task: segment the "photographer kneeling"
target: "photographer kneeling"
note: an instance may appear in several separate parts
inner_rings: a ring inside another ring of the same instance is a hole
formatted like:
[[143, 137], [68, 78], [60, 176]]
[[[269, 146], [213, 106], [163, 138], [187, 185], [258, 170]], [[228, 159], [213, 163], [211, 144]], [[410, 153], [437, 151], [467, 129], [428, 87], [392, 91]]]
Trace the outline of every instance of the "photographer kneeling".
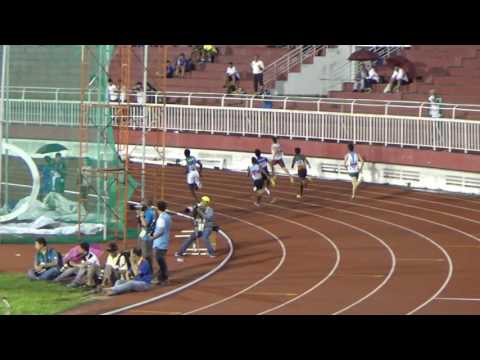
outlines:
[[179, 251], [174, 255], [180, 260], [187, 250], [198, 238], [202, 238], [205, 245], [208, 251], [209, 257], [214, 258], [215, 257], [215, 252], [210, 242], [209, 238], [215, 227], [214, 218], [214, 212], [210, 205], [211, 199], [207, 196], [203, 196], [200, 203], [193, 208], [192, 215], [194, 219], [194, 231], [188, 240], [184, 242]]

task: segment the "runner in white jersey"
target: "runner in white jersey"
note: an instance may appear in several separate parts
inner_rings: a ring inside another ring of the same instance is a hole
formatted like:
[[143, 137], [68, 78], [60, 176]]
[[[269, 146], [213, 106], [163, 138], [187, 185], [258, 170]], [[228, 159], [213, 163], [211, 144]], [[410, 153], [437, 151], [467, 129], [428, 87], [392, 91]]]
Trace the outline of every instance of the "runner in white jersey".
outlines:
[[357, 188], [361, 184], [362, 180], [360, 177], [360, 173], [361, 173], [363, 169], [364, 161], [362, 157], [354, 150], [354, 145], [349, 143], [348, 148], [349, 152], [346, 154], [344, 162], [348, 173], [351, 178], [352, 182], [352, 199], [355, 199]]
[[253, 190], [255, 194], [255, 200], [254, 205], [259, 207], [263, 195], [265, 191], [265, 184], [264, 175], [268, 177], [268, 176], [258, 163], [256, 158], [253, 156], [251, 160], [253, 164], [249, 166], [248, 171], [248, 176], [252, 177], [254, 187]]
[[283, 152], [279, 143], [276, 137], [272, 137], [272, 141], [273, 143], [271, 147], [272, 157], [271, 167], [272, 169], [272, 175], [274, 180], [276, 179], [275, 172], [275, 166], [278, 165], [281, 167], [290, 178], [291, 183], [295, 183], [293, 177], [289, 172], [286, 166], [285, 165], [283, 158]]
[[[275, 184], [272, 178], [270, 177], [269, 168], [268, 166], [270, 162], [269, 161], [266, 157], [262, 156], [261, 150], [257, 149], [254, 151], [258, 164], [264, 172], [262, 175], [264, 179], [265, 183], [264, 185], [266, 194], [271, 197], [272, 195], [270, 188], [271, 186], [275, 186]], [[272, 202], [274, 202], [276, 198], [272, 198]]]
[[[189, 149], [186, 149], [184, 153], [185, 157], [186, 164], [187, 184], [196, 202], [198, 202], [198, 197], [196, 191], [202, 188], [202, 185], [200, 181], [201, 172], [203, 167], [202, 163], [194, 157], [189, 154], [191, 154]], [[200, 171], [198, 170], [197, 165], [199, 166]]]

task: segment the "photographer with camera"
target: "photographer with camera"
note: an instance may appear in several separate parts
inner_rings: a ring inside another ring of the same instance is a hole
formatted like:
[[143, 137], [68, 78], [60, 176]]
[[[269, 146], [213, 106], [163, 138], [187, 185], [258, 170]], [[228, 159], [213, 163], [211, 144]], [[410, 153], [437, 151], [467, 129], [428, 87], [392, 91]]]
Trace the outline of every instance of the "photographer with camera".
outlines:
[[209, 238], [212, 232], [216, 228], [214, 220], [214, 210], [210, 207], [211, 199], [207, 196], [203, 196], [200, 203], [192, 208], [192, 216], [194, 220], [194, 231], [188, 240], [184, 242], [179, 251], [175, 255], [181, 263], [183, 261], [182, 257], [186, 251], [198, 238], [202, 238], [205, 245], [208, 251], [209, 257], [214, 258], [215, 257], [215, 252], [210, 242]]
[[138, 246], [142, 251], [143, 256], [150, 264], [153, 268], [153, 260], [152, 256], [153, 250], [153, 242], [151, 237], [153, 234], [155, 228], [155, 224], [157, 217], [157, 209], [153, 205], [153, 201], [149, 199], [147, 203], [142, 202], [141, 207], [136, 209], [137, 215], [136, 214], [137, 220], [141, 228], [138, 238]]

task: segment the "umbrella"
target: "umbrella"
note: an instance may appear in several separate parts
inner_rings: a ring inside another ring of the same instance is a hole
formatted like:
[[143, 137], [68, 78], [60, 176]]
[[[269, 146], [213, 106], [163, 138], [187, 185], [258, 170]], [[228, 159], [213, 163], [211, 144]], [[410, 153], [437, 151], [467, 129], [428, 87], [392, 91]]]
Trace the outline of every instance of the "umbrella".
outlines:
[[66, 147], [60, 144], [47, 144], [38, 149], [36, 153], [41, 154], [45, 154], [63, 151], [64, 150], [68, 150]]
[[402, 56], [396, 55], [389, 57], [386, 60], [387, 65], [392, 66], [402, 66], [407, 64], [411, 64], [410, 60]]
[[[80, 257], [80, 246], [78, 245], [72, 248], [71, 248], [63, 258], [64, 263], [68, 262], [69, 261], [79, 261]], [[100, 257], [103, 253], [102, 249], [101, 249], [100, 245], [96, 244], [91, 244], [90, 247], [90, 252], [94, 253], [97, 257]]]
[[361, 49], [351, 54], [349, 58], [347, 59], [350, 61], [374, 61], [379, 60], [379, 56], [377, 54], [365, 49]]
[[386, 64], [392, 67], [399, 66], [403, 68], [411, 80], [415, 79], [416, 77], [416, 70], [414, 65], [411, 61], [404, 57], [402, 56], [396, 55], [390, 57], [386, 59]]

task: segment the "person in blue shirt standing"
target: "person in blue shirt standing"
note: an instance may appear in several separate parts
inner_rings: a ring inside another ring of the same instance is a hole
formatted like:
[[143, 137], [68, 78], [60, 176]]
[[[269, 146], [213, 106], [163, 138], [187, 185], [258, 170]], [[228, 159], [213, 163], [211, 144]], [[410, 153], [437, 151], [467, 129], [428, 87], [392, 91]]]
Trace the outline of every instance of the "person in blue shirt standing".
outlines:
[[108, 296], [112, 296], [130, 292], [139, 292], [146, 291], [150, 289], [153, 276], [152, 268], [149, 263], [142, 255], [141, 249], [136, 248], [131, 251], [130, 259], [131, 259], [132, 268], [131, 270], [134, 276], [133, 280], [118, 280], [113, 288], [105, 289], [104, 291]]
[[51, 157], [47, 156], [44, 157], [45, 162], [45, 166], [44, 164], [41, 171], [41, 180], [40, 193], [41, 197], [46, 195], [52, 191], [52, 183], [53, 169], [54, 165], [52, 161]]
[[152, 251], [153, 253], [153, 242], [151, 236], [155, 228], [155, 222], [157, 218], [157, 211], [153, 205], [153, 201], [149, 200], [146, 204], [144, 203], [142, 204], [142, 208], [139, 212], [138, 217], [142, 229], [139, 235], [139, 239], [138, 246], [141, 248], [143, 257], [148, 260], [153, 269]]
[[47, 281], [55, 279], [60, 273], [60, 269], [62, 266], [62, 259], [60, 254], [56, 250], [47, 247], [47, 241], [43, 238], [39, 238], [35, 240], [35, 247], [37, 251], [35, 258], [34, 264], [34, 268], [28, 271], [28, 277], [32, 280], [47, 280]]
[[168, 251], [170, 239], [171, 217], [167, 212], [167, 204], [163, 201], [159, 201], [157, 207], [159, 213], [152, 236], [154, 255], [159, 266], [158, 279], [155, 283], [159, 285], [167, 285], [169, 276], [168, 271], [168, 267], [165, 258]]

